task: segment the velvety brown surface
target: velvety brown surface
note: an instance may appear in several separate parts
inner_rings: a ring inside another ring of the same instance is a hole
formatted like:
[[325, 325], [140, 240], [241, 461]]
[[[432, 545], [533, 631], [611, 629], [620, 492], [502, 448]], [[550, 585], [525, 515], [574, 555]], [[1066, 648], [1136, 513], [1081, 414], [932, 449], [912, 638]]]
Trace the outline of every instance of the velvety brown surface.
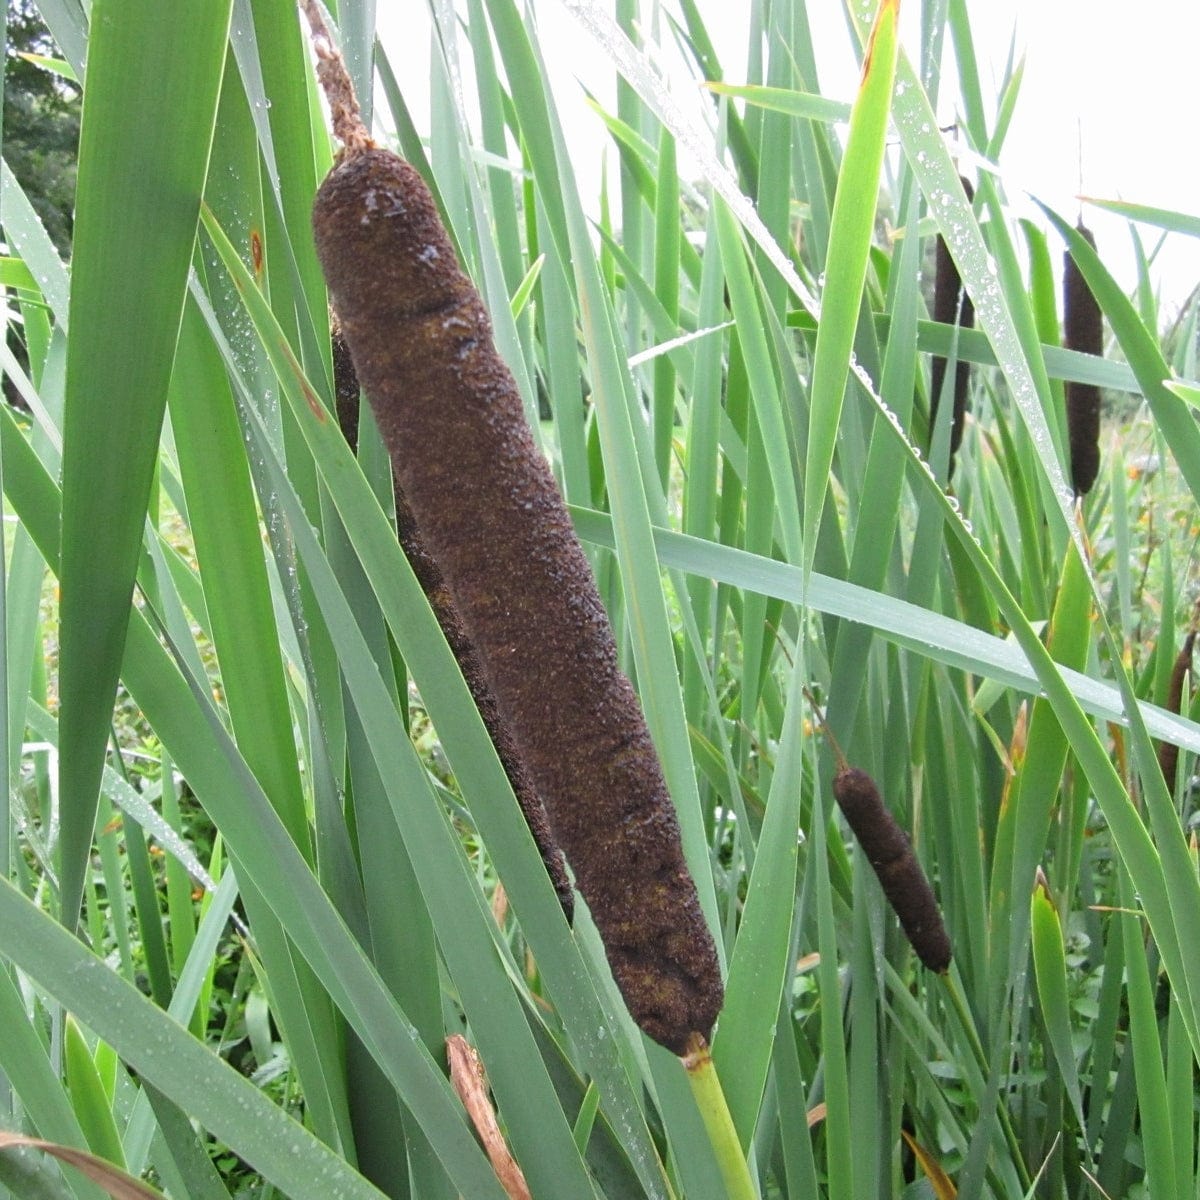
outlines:
[[360, 381], [372, 405], [399, 482], [482, 663], [484, 674], [601, 934], [616, 981], [635, 1020], [648, 1035], [680, 1055], [694, 1031], [708, 1037], [724, 997], [715, 949], [684, 861], [676, 816], [636, 695], [620, 669], [606, 612], [548, 466], [535, 445], [512, 376], [494, 349], [490, 321], [473, 286], [460, 270], [430, 194], [414, 169], [387, 151], [347, 156], [322, 183], [313, 211], [317, 250]]
[[[1076, 495], [1085, 495], [1095, 483], [1100, 467], [1099, 437], [1100, 431], [1101, 396], [1098, 387], [1067, 380], [1065, 388], [1072, 484]], [[1099, 356], [1103, 353], [1102, 311], [1069, 251], [1064, 257], [1064, 344], [1069, 349]], [[1091, 231], [1081, 224], [1076, 228], [1094, 249], [1095, 241]]]
[[[936, 265], [933, 320], [965, 329], [974, 328], [974, 303], [963, 288], [960, 275], [944, 239], [939, 236], [936, 243], [935, 261]], [[960, 359], [956, 365], [950, 444], [950, 472], [953, 470], [954, 457], [962, 441], [966, 412], [968, 407], [970, 364]], [[930, 439], [931, 443], [940, 403], [947, 362], [943, 357], [935, 356], [932, 361], [930, 409]], [[965, 179], [960, 179], [969, 201], [974, 199], [973, 186]]]
[[[562, 853], [551, 834], [548, 816], [532, 781], [521, 762], [513, 738], [501, 716], [478, 657], [469, 640], [439, 568], [424, 543], [398, 481], [394, 478], [397, 530], [402, 547], [453, 652], [492, 741], [552, 881], [569, 925], [574, 919], [574, 894]], [[334, 332], [332, 343], [335, 390], [339, 425], [351, 448], [357, 449], [360, 389], [348, 346], [339, 329]]]
[[[1180, 714], [1182, 699], [1184, 678], [1191, 669], [1196, 634], [1194, 630], [1189, 632], [1173, 666], [1169, 687], [1166, 706], [1169, 711], [1176, 714]], [[1176, 787], [1179, 747], [1172, 742], [1162, 741], [1158, 748], [1158, 761], [1169, 792], [1174, 795]]]
[[884, 804], [875, 783], [867, 773], [857, 768], [844, 768], [835, 775], [832, 788], [837, 802], [879, 879], [884, 894], [896, 913], [906, 936], [922, 963], [932, 971], [943, 972], [953, 958], [950, 943], [932, 888], [913, 852], [908, 838]]
[[339, 328], [335, 325], [331, 337], [331, 343], [336, 411], [339, 427], [351, 449], [357, 453], [360, 398], [360, 388], [349, 349]]

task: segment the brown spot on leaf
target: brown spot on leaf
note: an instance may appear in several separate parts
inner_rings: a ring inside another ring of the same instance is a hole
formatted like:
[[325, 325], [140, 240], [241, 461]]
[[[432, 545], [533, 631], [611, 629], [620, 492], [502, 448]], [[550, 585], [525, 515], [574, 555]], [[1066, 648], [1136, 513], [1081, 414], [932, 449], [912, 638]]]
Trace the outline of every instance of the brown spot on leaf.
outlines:
[[252, 268], [256, 280], [261, 286], [263, 278], [264, 266], [264, 251], [261, 233], [257, 228], [251, 228], [249, 240]]

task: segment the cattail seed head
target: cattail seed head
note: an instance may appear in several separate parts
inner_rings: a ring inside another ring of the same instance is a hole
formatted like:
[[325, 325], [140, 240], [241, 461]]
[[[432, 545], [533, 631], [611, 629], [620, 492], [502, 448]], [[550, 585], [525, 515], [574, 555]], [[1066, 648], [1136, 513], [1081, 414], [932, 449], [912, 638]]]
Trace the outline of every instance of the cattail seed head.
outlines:
[[899, 919], [904, 933], [921, 962], [929, 969], [939, 973], [947, 969], [952, 957], [951, 945], [931, 886], [914, 854], [908, 838], [885, 805], [873, 779], [861, 769], [844, 766], [834, 776], [833, 787], [835, 799], [875, 872], [885, 896]]
[[[1194, 629], [1188, 633], [1173, 666], [1169, 684], [1166, 706], [1169, 712], [1179, 714], [1181, 710], [1184, 678], [1191, 671], [1196, 633]], [[1158, 748], [1158, 762], [1169, 792], [1174, 795], [1177, 779], [1179, 748], [1174, 742], [1162, 741]]]
[[[1072, 485], [1077, 496], [1086, 495], [1095, 483], [1100, 467], [1099, 437], [1100, 433], [1101, 394], [1096, 386], [1068, 380], [1065, 385], [1067, 421]], [[1101, 309], [1073, 257], [1068, 251], [1064, 257], [1064, 343], [1066, 348], [1100, 357], [1103, 353], [1103, 330]], [[1094, 249], [1096, 239], [1081, 222], [1076, 229]]]
[[[971, 297], [965, 290], [956, 264], [944, 239], [938, 235], [935, 252], [934, 320], [945, 325], [957, 325], [963, 329], [973, 328], [975, 315]], [[960, 358], [956, 364], [950, 444], [950, 472], [962, 440], [969, 397], [970, 363]], [[930, 440], [936, 423], [944, 382], [947, 360], [939, 355], [932, 359], [930, 407]], [[974, 199], [974, 189], [968, 180], [960, 179], [969, 202]]]
[[[398, 538], [462, 672], [554, 886], [569, 925], [574, 919], [574, 894], [561, 851], [553, 839], [546, 810], [520, 757], [513, 739], [487, 683], [483, 667], [466, 631], [437, 563], [427, 547], [399, 483], [393, 479]], [[335, 392], [339, 425], [350, 447], [357, 449], [360, 392], [350, 353], [340, 329], [334, 329], [332, 343]]]
[[693, 1033], [709, 1036], [723, 999], [718, 957], [683, 856], [676, 814], [637, 697], [618, 665], [612, 631], [588, 564], [547, 463], [533, 441], [514, 380], [495, 349], [489, 318], [474, 287], [462, 271], [429, 191], [414, 168], [387, 151], [367, 149], [345, 154], [317, 191], [313, 219], [318, 254], [360, 382], [373, 408], [400, 486], [482, 664], [484, 675], [598, 927], [615, 978], [634, 1019], [649, 1036], [681, 1055]]

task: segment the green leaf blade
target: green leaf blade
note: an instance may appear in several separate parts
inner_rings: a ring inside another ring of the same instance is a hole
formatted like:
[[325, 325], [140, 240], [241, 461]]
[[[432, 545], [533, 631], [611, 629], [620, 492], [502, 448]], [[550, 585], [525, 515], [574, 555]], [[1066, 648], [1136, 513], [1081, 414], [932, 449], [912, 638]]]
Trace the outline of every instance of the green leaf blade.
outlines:
[[898, 0], [883, 0], [868, 44], [860, 89], [851, 115], [850, 130], [835, 196], [813, 370], [810, 423], [804, 486], [804, 540], [806, 569], [811, 570], [818, 528], [829, 482], [874, 223], [892, 89], [896, 69]]
[[83, 113], [70, 307], [72, 331], [68, 352], [64, 443], [60, 692], [63, 718], [61, 915], [66, 925], [75, 925], [82, 898], [84, 866], [91, 842], [105, 744], [125, 637], [131, 595], [212, 136], [232, 0], [189, 0], [167, 7], [150, 0], [98, 0], [93, 10]]

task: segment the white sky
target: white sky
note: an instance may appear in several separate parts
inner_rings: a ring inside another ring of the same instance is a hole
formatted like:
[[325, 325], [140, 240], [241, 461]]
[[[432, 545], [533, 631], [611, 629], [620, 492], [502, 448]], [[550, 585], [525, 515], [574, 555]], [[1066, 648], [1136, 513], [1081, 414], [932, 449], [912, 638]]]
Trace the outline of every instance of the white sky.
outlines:
[[[993, 105], [1012, 39], [1026, 63], [1019, 103], [1000, 162], [1007, 196], [1020, 216], [1034, 216], [1036, 209], [1022, 202], [1024, 192], [1032, 192], [1071, 220], [1077, 215], [1081, 178], [1084, 194], [1200, 213], [1200, 164], [1197, 160], [1196, 48], [1200, 43], [1200, 5], [1194, 0], [1140, 0], [1135, 6], [1108, 0], [967, 0], [986, 103]], [[535, 0], [541, 38], [585, 204], [596, 206], [606, 132], [584, 101], [582, 83], [615, 112], [614, 68], [559, 0]], [[403, 22], [380, 13], [381, 32], [421, 132], [427, 133], [429, 21], [423, 6], [405, 5]], [[821, 0], [809, 6], [823, 94], [852, 100], [858, 76], [840, 3]], [[1200, 240], [1171, 235], [1151, 270], [1167, 314], [1173, 314], [1200, 280]], [[697, 0], [730, 83], [744, 80], [748, 5], [727, 0]], [[1096, 234], [1101, 254], [1128, 290], [1135, 284], [1134, 256], [1126, 222], [1090, 208], [1083, 217]], [[921, 6], [917, 0], [903, 0], [900, 27], [914, 57]], [[696, 86], [666, 59], [676, 98], [686, 106]], [[1156, 245], [1157, 230], [1141, 227], [1147, 252]], [[955, 115], [944, 102], [938, 118], [947, 125]], [[610, 144], [610, 169], [616, 161]]]

